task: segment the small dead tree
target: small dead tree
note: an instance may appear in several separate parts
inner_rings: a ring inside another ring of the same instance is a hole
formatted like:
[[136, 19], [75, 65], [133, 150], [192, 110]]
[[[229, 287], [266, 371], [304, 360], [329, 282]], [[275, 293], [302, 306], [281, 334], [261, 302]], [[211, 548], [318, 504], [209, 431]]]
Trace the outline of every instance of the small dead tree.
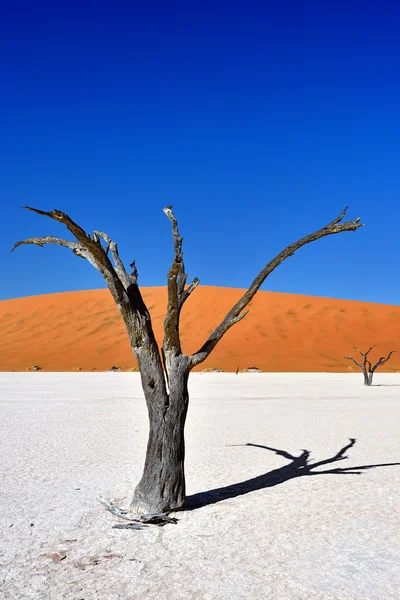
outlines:
[[[28, 207], [24, 208], [64, 224], [77, 241], [70, 241], [51, 236], [27, 239], [16, 243], [13, 249], [23, 244], [34, 244], [39, 246], [54, 244], [68, 248], [76, 255], [87, 260], [101, 273], [123, 318], [132, 349], [137, 359], [149, 416], [149, 436], [143, 474], [135, 490], [129, 509], [123, 514], [157, 514], [180, 509], [186, 502], [184, 466], [185, 453], [184, 430], [189, 401], [188, 380], [190, 371], [205, 360], [230, 328], [244, 318], [248, 311], [244, 310], [268, 276], [285, 260], [303, 246], [326, 236], [356, 230], [362, 226], [359, 219], [342, 223], [347, 208], [334, 220], [322, 228], [289, 245], [266, 265], [253, 281], [248, 289], [198, 350], [190, 356], [182, 353], [180, 337], [180, 314], [185, 303], [200, 282], [196, 277], [188, 287], [182, 252], [182, 241], [172, 207], [168, 206], [163, 211], [171, 222], [174, 247], [174, 255], [167, 279], [168, 297], [167, 311], [164, 323], [164, 337], [161, 350], [156, 341], [149, 312], [143, 300], [138, 284], [138, 273], [135, 262], [131, 263], [131, 272], [127, 271], [119, 256], [117, 245], [106, 233], [95, 231], [91, 236], [66, 214], [58, 210], [48, 212]], [[114, 513], [121, 516], [121, 510], [115, 507]]]
[[371, 386], [373, 378], [374, 373], [378, 368], [386, 363], [391, 357], [395, 350], [390, 351], [387, 357], [381, 357], [377, 363], [373, 367], [368, 358], [369, 354], [375, 346], [370, 347], [368, 351], [364, 353], [355, 346], [352, 347], [363, 357], [363, 363], [359, 362], [350, 356], [343, 356], [343, 358], [353, 361], [357, 366], [361, 368], [363, 373], [365, 386]]

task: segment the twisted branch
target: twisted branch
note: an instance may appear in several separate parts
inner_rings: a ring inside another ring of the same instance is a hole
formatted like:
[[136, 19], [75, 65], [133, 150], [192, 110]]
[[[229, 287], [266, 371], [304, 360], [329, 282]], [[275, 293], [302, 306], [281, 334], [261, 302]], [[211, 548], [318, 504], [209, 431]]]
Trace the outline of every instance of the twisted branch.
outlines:
[[395, 350], [391, 350], [393, 351], [390, 351], [387, 357], [381, 357], [377, 363], [372, 367], [372, 372], [373, 372], [378, 368], [386, 363], [390, 358], [393, 353], [398, 352]]

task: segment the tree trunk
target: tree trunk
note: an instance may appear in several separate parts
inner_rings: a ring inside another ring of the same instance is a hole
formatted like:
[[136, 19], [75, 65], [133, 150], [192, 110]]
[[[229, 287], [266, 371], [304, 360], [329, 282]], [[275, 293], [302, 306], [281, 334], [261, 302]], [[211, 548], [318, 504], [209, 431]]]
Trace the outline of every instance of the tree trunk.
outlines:
[[184, 430], [189, 400], [188, 389], [188, 380], [189, 372], [186, 357], [181, 355], [173, 359], [168, 369], [170, 391], [166, 399], [158, 398], [155, 403], [154, 392], [151, 398], [145, 393], [148, 408], [150, 429], [143, 475], [134, 492], [133, 499], [129, 508], [130, 512], [143, 514], [167, 512], [180, 509], [185, 503], [186, 495], [184, 465], [185, 451]]
[[364, 379], [364, 385], [367, 386], [371, 386], [372, 384], [373, 374], [372, 372], [368, 372], [365, 370], [363, 371]]

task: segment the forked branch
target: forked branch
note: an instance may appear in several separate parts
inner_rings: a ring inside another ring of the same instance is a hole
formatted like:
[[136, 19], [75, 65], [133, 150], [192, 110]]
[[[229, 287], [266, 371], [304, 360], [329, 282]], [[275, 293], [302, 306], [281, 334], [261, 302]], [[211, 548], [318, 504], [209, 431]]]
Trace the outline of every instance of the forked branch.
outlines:
[[248, 305], [266, 279], [282, 262], [295, 253], [298, 249], [307, 244], [326, 236], [349, 231], [355, 231], [364, 225], [360, 222], [360, 218], [343, 223], [342, 222], [347, 210], [347, 206], [339, 216], [327, 225], [313, 233], [304, 237], [288, 246], [266, 265], [253, 281], [249, 288], [237, 303], [236, 303], [216, 329], [212, 331], [209, 337], [200, 349], [190, 357], [192, 367], [198, 365], [206, 359], [224, 335], [232, 326], [243, 318], [249, 312], [242, 313], [243, 309]]
[[352, 347], [363, 357], [363, 363], [361, 363], [356, 360], [351, 356], [343, 356], [344, 359], [351, 360], [359, 367], [367, 372], [371, 372], [372, 367], [370, 361], [368, 360], [368, 356], [375, 346], [374, 344], [372, 347], [371, 347], [364, 353], [358, 348], [355, 346]]
[[391, 350], [393, 351], [390, 351], [387, 357], [381, 357], [377, 363], [372, 367], [372, 372], [373, 372], [378, 368], [386, 363], [391, 357], [393, 353], [398, 352], [395, 350]]
[[376, 344], [371, 347], [364, 353], [361, 350], [354, 346], [352, 347], [365, 359], [366, 359], [371, 351], [376, 347]]
[[99, 236], [101, 238], [107, 243], [105, 250], [106, 256], [110, 250], [110, 252], [114, 262], [114, 268], [117, 274], [127, 290], [132, 283], [137, 283], [137, 271], [135, 267], [135, 263], [132, 263], [134, 269], [132, 274], [129, 276], [122, 261], [119, 256], [118, 248], [116, 243], [106, 234], [98, 231], [93, 231], [93, 238], [96, 242]]
[[[33, 244], [41, 246], [48, 244], [55, 244], [64, 247], [70, 248], [76, 255], [86, 259], [101, 273], [107, 284], [117, 304], [121, 305], [129, 303], [129, 286], [136, 281], [136, 278], [128, 275], [118, 254], [117, 245], [113, 242], [109, 236], [101, 232], [94, 232], [92, 237], [86, 232], [66, 214], [58, 210], [54, 210], [48, 212], [30, 207], [23, 207], [28, 210], [32, 211], [40, 215], [49, 217], [65, 225], [69, 231], [73, 234], [77, 241], [75, 242], [52, 236], [47, 236], [39, 238], [30, 238], [16, 243], [12, 250], [23, 244]], [[102, 238], [108, 246], [104, 249], [99, 238]], [[114, 267], [108, 256], [109, 250], [114, 261]]]

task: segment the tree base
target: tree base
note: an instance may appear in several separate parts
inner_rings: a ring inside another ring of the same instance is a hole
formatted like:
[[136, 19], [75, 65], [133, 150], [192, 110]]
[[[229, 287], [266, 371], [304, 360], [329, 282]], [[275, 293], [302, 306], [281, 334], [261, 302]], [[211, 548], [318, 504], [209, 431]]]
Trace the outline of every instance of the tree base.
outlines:
[[121, 519], [133, 522], [131, 525], [124, 525], [120, 524], [113, 527], [117, 528], [138, 529], [148, 525], [155, 525], [162, 526], [168, 523], [176, 524], [178, 520], [174, 517], [170, 517], [167, 513], [160, 513], [144, 514], [132, 512], [129, 510], [125, 510], [118, 507], [114, 504], [100, 497], [100, 501], [107, 511]]
[[161, 498], [152, 494], [148, 494], [148, 497], [141, 493], [138, 487], [135, 491], [131, 504], [129, 505], [128, 512], [132, 514], [164, 514], [177, 511], [182, 509], [186, 502], [186, 496], [184, 492], [178, 494], [172, 499]]

